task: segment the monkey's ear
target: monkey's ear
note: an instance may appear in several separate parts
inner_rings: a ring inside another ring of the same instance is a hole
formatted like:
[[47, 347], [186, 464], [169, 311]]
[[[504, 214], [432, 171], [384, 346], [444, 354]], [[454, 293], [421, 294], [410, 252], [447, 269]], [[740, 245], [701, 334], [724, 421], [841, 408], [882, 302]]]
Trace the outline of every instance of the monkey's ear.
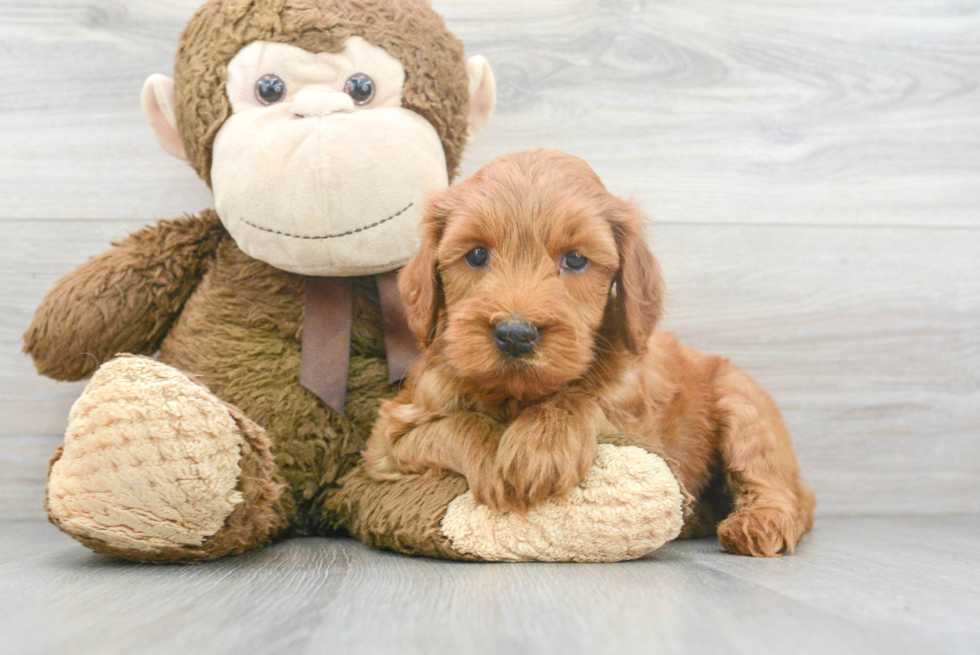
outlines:
[[181, 160], [187, 161], [187, 157], [183, 143], [178, 131], [175, 110], [176, 105], [174, 80], [161, 74], [154, 74], [149, 77], [144, 84], [141, 96], [141, 102], [145, 117], [147, 121], [153, 130], [157, 140], [168, 153]]
[[478, 55], [470, 58], [467, 62], [467, 71], [469, 79], [469, 93], [468, 130], [467, 137], [469, 142], [475, 140], [483, 130], [491, 117], [493, 113], [496, 101], [496, 87], [494, 75], [488, 61], [483, 57]]

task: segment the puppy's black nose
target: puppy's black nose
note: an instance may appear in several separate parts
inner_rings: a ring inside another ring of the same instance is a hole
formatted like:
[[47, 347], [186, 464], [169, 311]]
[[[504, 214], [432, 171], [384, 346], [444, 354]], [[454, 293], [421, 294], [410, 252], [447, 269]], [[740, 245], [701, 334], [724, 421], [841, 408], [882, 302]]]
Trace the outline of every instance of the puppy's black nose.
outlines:
[[539, 334], [536, 326], [521, 320], [508, 320], [497, 325], [493, 331], [494, 338], [500, 350], [510, 357], [517, 358], [523, 357], [531, 353], [535, 348], [539, 339]]

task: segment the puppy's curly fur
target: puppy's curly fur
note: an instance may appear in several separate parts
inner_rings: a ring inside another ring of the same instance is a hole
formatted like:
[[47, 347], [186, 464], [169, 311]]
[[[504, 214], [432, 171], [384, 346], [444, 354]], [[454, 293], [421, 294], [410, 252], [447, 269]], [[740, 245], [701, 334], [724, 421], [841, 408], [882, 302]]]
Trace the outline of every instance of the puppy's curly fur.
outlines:
[[[645, 220], [635, 205], [611, 196], [589, 165], [569, 154], [531, 150], [498, 158], [470, 179], [432, 199], [422, 224], [420, 251], [401, 274], [400, 285], [411, 326], [427, 348], [400, 394], [383, 406], [364, 454], [369, 475], [388, 480], [439, 468], [464, 474], [476, 499], [500, 510], [520, 510], [579, 485], [594, 460], [598, 436], [616, 433], [634, 434], [672, 463], [679, 481], [700, 503], [700, 511], [689, 519], [688, 536], [716, 529], [723, 546], [740, 555], [769, 556], [792, 550], [812, 525], [815, 497], [802, 482], [788, 433], [771, 398], [754, 381], [723, 359], [680, 345], [671, 334], [654, 331], [662, 310], [661, 272], [643, 237]], [[538, 331], [531, 351], [507, 355], [494, 328], [514, 319]], [[475, 248], [484, 250], [487, 259], [467, 257]]]

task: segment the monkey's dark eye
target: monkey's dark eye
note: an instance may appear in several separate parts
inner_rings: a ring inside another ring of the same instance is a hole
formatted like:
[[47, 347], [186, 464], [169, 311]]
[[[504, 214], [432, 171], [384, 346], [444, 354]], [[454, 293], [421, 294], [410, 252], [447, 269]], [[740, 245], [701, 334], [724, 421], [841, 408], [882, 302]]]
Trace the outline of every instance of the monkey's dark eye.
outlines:
[[363, 73], [356, 73], [347, 79], [345, 86], [345, 91], [354, 101], [356, 105], [362, 105], [366, 104], [372, 100], [375, 94], [375, 85], [371, 77]]
[[465, 260], [470, 266], [479, 268], [484, 266], [488, 263], [489, 257], [487, 250], [481, 247], [482, 248], [476, 248], [468, 252], [465, 256]]
[[561, 267], [572, 272], [578, 272], [583, 270], [589, 262], [588, 258], [576, 252], [568, 252], [564, 257], [561, 263]]
[[258, 100], [265, 105], [272, 105], [282, 100], [286, 94], [286, 86], [284, 81], [279, 77], [273, 74], [268, 74], [263, 76], [256, 82], [255, 93]]

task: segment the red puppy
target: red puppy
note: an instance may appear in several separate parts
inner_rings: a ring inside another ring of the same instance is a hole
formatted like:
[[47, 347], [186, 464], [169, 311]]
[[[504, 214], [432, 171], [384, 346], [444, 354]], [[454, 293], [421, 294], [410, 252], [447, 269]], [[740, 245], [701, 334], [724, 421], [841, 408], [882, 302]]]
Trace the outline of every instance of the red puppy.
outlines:
[[568, 154], [532, 150], [497, 158], [468, 180], [432, 199], [422, 223], [422, 246], [401, 274], [400, 286], [412, 328], [427, 347], [398, 397], [384, 404], [365, 451], [366, 466], [371, 475], [385, 480], [438, 467], [464, 474], [476, 499], [495, 508], [521, 510], [550, 496], [564, 494], [582, 480], [594, 460], [599, 435], [628, 433], [671, 462], [682, 487], [699, 501], [699, 511], [688, 520], [687, 535], [715, 525], [723, 546], [740, 555], [772, 556], [793, 548], [812, 525], [814, 498], [801, 479], [789, 436], [772, 399], [750, 378], [723, 359], [683, 346], [669, 333], [654, 331], [661, 312], [662, 282], [659, 268], [644, 239], [644, 218], [633, 205], [611, 195], [588, 164]]

